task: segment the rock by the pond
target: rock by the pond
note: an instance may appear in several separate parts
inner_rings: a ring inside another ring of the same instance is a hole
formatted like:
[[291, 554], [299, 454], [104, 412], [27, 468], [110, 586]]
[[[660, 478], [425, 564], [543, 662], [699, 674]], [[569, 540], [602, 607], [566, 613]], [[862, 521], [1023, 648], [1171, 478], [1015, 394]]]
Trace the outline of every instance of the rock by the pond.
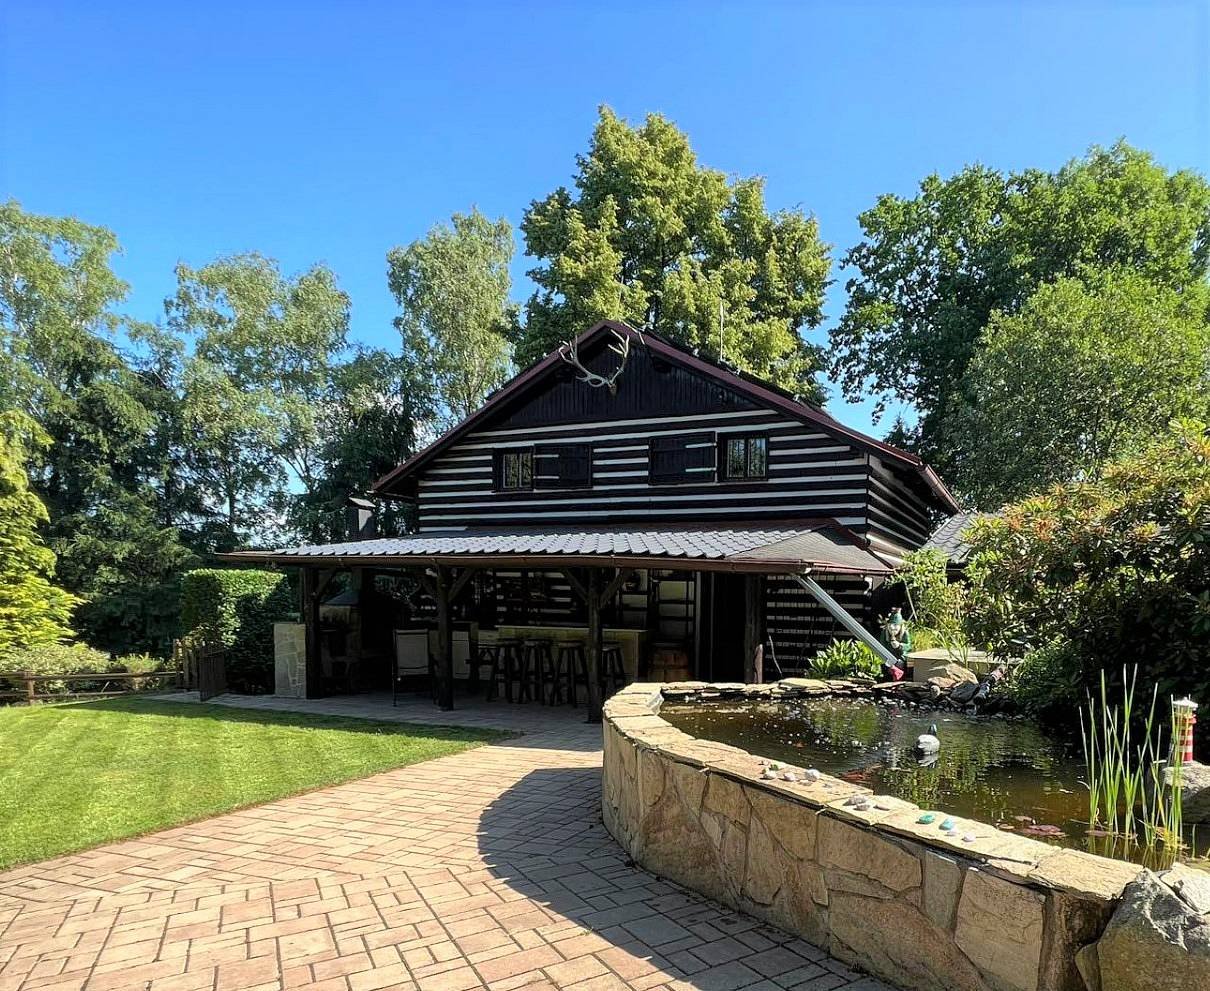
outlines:
[[1182, 813], [1185, 823], [1210, 823], [1210, 765], [1196, 762], [1182, 764], [1181, 772], [1182, 782]]
[[1158, 876], [1146, 870], [1124, 890], [1122, 899], [1097, 945], [1097, 962], [1103, 991], [1184, 991], [1195, 988], [1210, 988], [1210, 916], [1196, 911]]
[[1210, 916], [1210, 873], [1177, 864], [1160, 874], [1162, 881], [1170, 888], [1196, 913]]
[[942, 664], [934, 665], [929, 671], [925, 680], [927, 684], [936, 688], [943, 692], [949, 692], [957, 686], [966, 683], [977, 683], [978, 679], [972, 671], [958, 663], [949, 662]]
[[971, 701], [979, 690], [979, 683], [976, 681], [966, 681], [954, 686], [949, 695], [950, 700], [956, 703], [964, 704]]

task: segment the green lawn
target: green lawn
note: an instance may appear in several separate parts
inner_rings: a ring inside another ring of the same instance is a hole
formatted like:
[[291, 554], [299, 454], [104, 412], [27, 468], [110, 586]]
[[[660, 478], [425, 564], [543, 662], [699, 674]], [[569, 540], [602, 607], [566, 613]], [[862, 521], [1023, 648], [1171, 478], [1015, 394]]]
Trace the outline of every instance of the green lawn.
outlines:
[[455, 752], [507, 736], [491, 732], [134, 699], [120, 699], [81, 704], [0, 708], [0, 868], [92, 846]]

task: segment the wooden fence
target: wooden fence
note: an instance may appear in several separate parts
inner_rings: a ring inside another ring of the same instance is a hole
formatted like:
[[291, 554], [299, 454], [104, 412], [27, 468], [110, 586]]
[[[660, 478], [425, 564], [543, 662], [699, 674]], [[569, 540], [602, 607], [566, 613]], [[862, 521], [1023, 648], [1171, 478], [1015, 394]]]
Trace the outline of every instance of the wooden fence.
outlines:
[[202, 702], [227, 691], [225, 655], [224, 647], [215, 645], [189, 645], [178, 640], [173, 643], [173, 665], [181, 671], [181, 687], [190, 690], [197, 690]]
[[[178, 640], [173, 643], [172, 655], [167, 668], [154, 672], [77, 672], [54, 674], [36, 674], [26, 671], [0, 672], [0, 703], [32, 704], [36, 702], [118, 696], [145, 691], [165, 691], [173, 688], [199, 691], [202, 701], [227, 692], [225, 652], [221, 646], [207, 645], [197, 646]], [[39, 687], [53, 682], [66, 683], [69, 687], [65, 690], [39, 691]], [[79, 682], [91, 686], [80, 689]]]
[[[42, 701], [58, 701], [87, 698], [100, 698], [133, 694], [142, 691], [162, 691], [183, 686], [183, 671], [179, 668], [171, 668], [160, 671], [145, 673], [117, 672], [75, 672], [68, 674], [39, 675], [26, 672], [0, 673], [0, 702], [33, 704]], [[38, 690], [53, 682], [65, 682], [74, 687], [62, 691]], [[81, 682], [94, 686], [81, 689], [75, 686]], [[15, 690], [3, 688], [3, 683], [20, 687]]]

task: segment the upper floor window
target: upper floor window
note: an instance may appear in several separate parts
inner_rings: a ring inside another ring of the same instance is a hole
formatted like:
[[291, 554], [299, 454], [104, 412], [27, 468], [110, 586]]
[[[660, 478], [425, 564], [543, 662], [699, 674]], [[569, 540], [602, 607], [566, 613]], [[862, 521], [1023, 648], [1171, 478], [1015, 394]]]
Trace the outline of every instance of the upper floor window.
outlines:
[[677, 484], [711, 482], [715, 469], [716, 443], [713, 433], [694, 433], [690, 434], [652, 436], [649, 442], [649, 480], [651, 484]]
[[722, 479], [727, 480], [759, 480], [768, 478], [768, 436], [762, 435], [728, 435], [722, 443]]
[[495, 452], [495, 488], [500, 491], [516, 491], [529, 490], [534, 487], [534, 452], [532, 448], [515, 448]]
[[537, 446], [534, 450], [534, 486], [538, 488], [587, 488], [591, 486], [592, 476], [591, 466], [592, 458], [592, 449], [590, 444], [549, 444]]

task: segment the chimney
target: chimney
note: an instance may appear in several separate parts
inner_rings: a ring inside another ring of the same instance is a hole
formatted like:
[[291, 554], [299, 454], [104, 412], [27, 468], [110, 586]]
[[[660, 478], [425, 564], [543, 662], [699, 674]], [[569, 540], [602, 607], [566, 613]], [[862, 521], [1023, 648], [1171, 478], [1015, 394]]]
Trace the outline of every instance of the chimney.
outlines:
[[365, 499], [351, 496], [346, 501], [345, 513], [346, 519], [346, 536], [348, 541], [356, 541], [372, 539], [377, 536], [377, 528], [374, 513], [375, 506], [373, 502]]

